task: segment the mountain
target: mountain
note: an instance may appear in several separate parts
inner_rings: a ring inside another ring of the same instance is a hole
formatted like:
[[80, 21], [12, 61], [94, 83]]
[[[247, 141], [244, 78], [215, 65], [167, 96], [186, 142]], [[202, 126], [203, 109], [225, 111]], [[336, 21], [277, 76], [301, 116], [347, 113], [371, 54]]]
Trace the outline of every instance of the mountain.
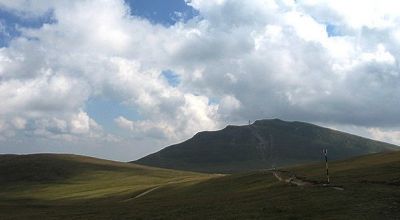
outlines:
[[[340, 161], [329, 161], [331, 185], [325, 186], [321, 184], [325, 179], [325, 162], [291, 167], [287, 167], [283, 170], [266, 170], [227, 175], [212, 175], [163, 169], [73, 155], [56, 155], [50, 154], [28, 155], [0, 155], [0, 177], [8, 176], [0, 182], [0, 219], [41, 219], [74, 219], [78, 220], [135, 219], [400, 219], [400, 152], [390, 152], [363, 156]], [[309, 184], [297, 185], [292, 182], [281, 181], [276, 177], [286, 178], [284, 174], [295, 180], [299, 180]]]
[[210, 131], [200, 132], [190, 139], [181, 143], [170, 146], [136, 161], [134, 163], [151, 166], [183, 170], [216, 173], [229, 173], [238, 172], [311, 162], [320, 161], [322, 158], [322, 149], [327, 148], [330, 159], [342, 159], [360, 155], [400, 149], [397, 146], [365, 138], [334, 130], [303, 122], [289, 122], [276, 119], [269, 120], [259, 120], [250, 125], [240, 126], [230, 126], [218, 131]]

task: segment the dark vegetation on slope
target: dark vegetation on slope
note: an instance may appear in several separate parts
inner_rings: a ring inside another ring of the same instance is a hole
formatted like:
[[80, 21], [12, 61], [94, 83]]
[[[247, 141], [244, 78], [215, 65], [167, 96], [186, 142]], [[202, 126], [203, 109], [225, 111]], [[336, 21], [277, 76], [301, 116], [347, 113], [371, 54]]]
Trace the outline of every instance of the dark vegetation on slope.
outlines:
[[257, 121], [251, 125], [241, 126], [230, 126], [218, 131], [212, 131], [200, 132], [190, 139], [184, 142], [167, 147], [160, 151], [142, 158], [134, 162], [138, 164], [175, 169], [216, 173], [214, 172], [230, 173], [269, 168], [273, 167], [317, 161], [321, 160], [321, 152], [323, 148], [327, 148], [332, 159], [343, 159], [355, 156], [398, 149], [397, 146], [365, 138], [303, 122], [288, 122], [277, 119], [270, 120], [261, 120]]

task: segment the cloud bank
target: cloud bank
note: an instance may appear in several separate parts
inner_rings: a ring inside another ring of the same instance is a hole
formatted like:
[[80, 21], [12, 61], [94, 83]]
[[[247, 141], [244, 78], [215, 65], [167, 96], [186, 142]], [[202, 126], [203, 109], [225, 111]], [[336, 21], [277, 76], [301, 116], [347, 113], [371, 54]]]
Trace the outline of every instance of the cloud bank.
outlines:
[[[218, 129], [229, 123], [241, 123], [262, 118], [280, 118], [290, 120], [301, 120], [345, 128], [349, 126], [357, 128], [359, 134], [400, 144], [398, 129], [400, 125], [400, 80], [398, 59], [400, 55], [400, 4], [390, 1], [354, 1], [350, 4], [346, 1], [307, 1], [220, 0], [216, 1], [194, 0], [186, 2], [200, 13], [196, 17], [167, 26], [152, 23], [132, 13], [132, 9], [122, 0], [78, 1], [10, 1], [0, 0], [0, 7], [19, 16], [37, 17], [50, 12], [53, 21], [36, 28], [18, 28], [22, 35], [13, 37], [8, 46], [0, 48], [0, 149], [9, 152], [44, 150], [40, 145], [45, 142], [63, 146], [60, 151], [83, 153], [88, 152], [115, 159], [134, 159], [168, 144], [183, 140], [202, 130]], [[101, 124], [87, 110], [89, 100], [99, 98], [108, 99], [137, 112], [135, 119], [122, 114], [115, 117], [110, 124]], [[171, 84], [164, 71], [171, 71], [178, 80]], [[27, 142], [35, 146], [26, 147]]]

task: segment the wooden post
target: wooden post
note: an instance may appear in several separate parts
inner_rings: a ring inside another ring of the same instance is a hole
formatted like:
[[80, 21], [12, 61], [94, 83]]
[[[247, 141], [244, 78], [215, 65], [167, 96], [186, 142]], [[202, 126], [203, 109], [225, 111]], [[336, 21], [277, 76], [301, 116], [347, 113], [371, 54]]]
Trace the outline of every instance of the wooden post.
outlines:
[[326, 169], [327, 183], [330, 184], [329, 172], [328, 161], [327, 153], [327, 149], [324, 149], [323, 151], [325, 158]]

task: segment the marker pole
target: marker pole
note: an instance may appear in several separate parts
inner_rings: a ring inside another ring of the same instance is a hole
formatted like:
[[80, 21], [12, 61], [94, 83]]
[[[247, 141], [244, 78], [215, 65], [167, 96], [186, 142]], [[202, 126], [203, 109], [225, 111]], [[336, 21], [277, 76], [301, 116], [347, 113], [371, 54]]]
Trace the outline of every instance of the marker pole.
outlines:
[[324, 149], [323, 151], [325, 158], [326, 169], [327, 183], [330, 184], [329, 172], [328, 161], [327, 153], [327, 149]]

